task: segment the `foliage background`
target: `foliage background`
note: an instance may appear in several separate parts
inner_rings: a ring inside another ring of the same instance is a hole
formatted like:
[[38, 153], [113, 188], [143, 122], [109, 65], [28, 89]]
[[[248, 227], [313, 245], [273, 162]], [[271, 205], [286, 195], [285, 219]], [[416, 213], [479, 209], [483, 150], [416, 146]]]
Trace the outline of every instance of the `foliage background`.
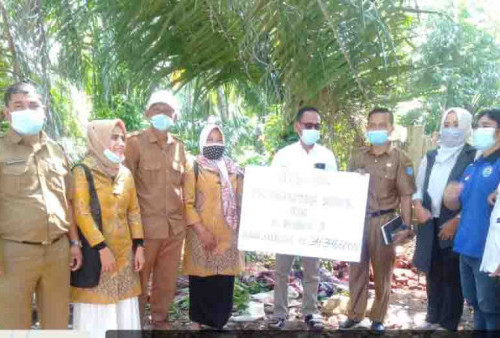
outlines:
[[[297, 139], [292, 128], [294, 114], [301, 105], [316, 105], [323, 118], [322, 143], [334, 150], [343, 169], [350, 153], [364, 144], [363, 127], [365, 114], [374, 106], [386, 106], [399, 112], [398, 122], [404, 126], [423, 123], [428, 134], [436, 129], [442, 110], [459, 105], [475, 112], [485, 107], [498, 105], [500, 52], [497, 25], [477, 25], [471, 13], [486, 13], [479, 0], [474, 5], [464, 0], [434, 2], [397, 0], [360, 1], [350, 0], [204, 0], [137, 0], [0, 0], [0, 92], [15, 81], [31, 81], [39, 86], [49, 112], [47, 131], [54, 137], [84, 145], [85, 126], [89, 118], [122, 118], [130, 131], [148, 126], [143, 114], [145, 104], [151, 92], [160, 88], [172, 88], [182, 103], [182, 115], [174, 130], [191, 152], [197, 153], [199, 132], [209, 115], [216, 115], [230, 140], [228, 152], [242, 164], [266, 164], [279, 148]], [[418, 102], [412, 109], [400, 111], [400, 104], [411, 100]]]

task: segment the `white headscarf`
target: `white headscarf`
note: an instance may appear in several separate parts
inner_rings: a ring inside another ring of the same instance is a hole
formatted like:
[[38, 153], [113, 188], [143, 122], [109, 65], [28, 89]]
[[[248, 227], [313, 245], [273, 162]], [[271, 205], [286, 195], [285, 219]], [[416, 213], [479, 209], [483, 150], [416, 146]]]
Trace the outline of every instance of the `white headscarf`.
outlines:
[[197, 158], [197, 161], [200, 166], [205, 168], [209, 168], [213, 171], [218, 171], [221, 181], [221, 190], [222, 204], [225, 220], [228, 226], [234, 230], [237, 229], [239, 222], [239, 217], [236, 196], [229, 177], [229, 172], [236, 174], [239, 172], [239, 167], [235, 164], [233, 160], [228, 157], [223, 156], [216, 160], [210, 160], [203, 155], [203, 148], [209, 144], [207, 140], [211, 132], [216, 129], [219, 130], [222, 136], [222, 144], [225, 145], [225, 138], [221, 128], [209, 120], [208, 124], [203, 129], [200, 135], [199, 145], [200, 147], [200, 154]]
[[458, 121], [458, 129], [463, 131], [465, 136], [464, 143], [458, 146], [454, 147], [444, 147], [440, 146], [437, 151], [436, 162], [441, 163], [445, 162], [454, 158], [456, 159], [466, 143], [470, 143], [472, 136], [472, 114], [465, 109], [457, 107], [452, 107], [454, 108], [450, 108], [444, 112], [441, 120], [440, 133], [442, 133], [444, 128], [444, 123], [449, 113], [453, 112], [456, 114]]
[[200, 154], [203, 154], [203, 150], [204, 146], [206, 146], [208, 142], [207, 141], [208, 137], [210, 134], [214, 129], [218, 129], [222, 136], [222, 144], [225, 145], [225, 136], [221, 128], [217, 125], [213, 123], [209, 122], [202, 130], [200, 134], [199, 142], [199, 146]]

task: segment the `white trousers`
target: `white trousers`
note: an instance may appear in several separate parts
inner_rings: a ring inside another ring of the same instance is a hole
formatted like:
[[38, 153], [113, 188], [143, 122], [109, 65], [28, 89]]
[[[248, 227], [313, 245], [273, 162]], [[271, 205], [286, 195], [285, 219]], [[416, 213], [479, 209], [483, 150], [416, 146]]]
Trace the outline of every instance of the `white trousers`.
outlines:
[[97, 304], [75, 303], [73, 309], [73, 329], [89, 333], [91, 338], [105, 338], [106, 330], [141, 330], [140, 321], [138, 297], [134, 297], [121, 301], [117, 304]]

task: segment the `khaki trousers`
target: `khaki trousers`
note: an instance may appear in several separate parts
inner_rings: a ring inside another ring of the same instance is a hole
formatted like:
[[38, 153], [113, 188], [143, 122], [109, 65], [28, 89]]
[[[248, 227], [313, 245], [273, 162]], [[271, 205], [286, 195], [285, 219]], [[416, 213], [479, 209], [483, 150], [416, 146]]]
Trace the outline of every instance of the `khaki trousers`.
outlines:
[[0, 278], [0, 329], [14, 330], [19, 329], [30, 329], [32, 320], [32, 313], [31, 309], [33, 293], [36, 293], [36, 299], [38, 316], [42, 329], [67, 329], [69, 317], [70, 275], [70, 258], [68, 241], [64, 235], [60, 240], [50, 245], [45, 246], [41, 245], [25, 244], [12, 241], [0, 240], [0, 248], [3, 252], [3, 262], [4, 274]]
[[[183, 242], [185, 235], [184, 231], [178, 234], [165, 239], [147, 239], [144, 241], [145, 249], [145, 264], [143, 269], [140, 274], [142, 288], [142, 292], [139, 298], [142, 327], [144, 327], [144, 319], [146, 302], [150, 301], [151, 321], [153, 325], [159, 325], [167, 322], [168, 313], [176, 292], [177, 273], [180, 260]], [[148, 294], [148, 288], [150, 280], [152, 283], [151, 295]]]
[[[274, 292], [274, 317], [287, 318], [288, 312], [288, 287], [289, 275], [294, 261], [296, 257], [290, 255], [276, 254], [276, 282]], [[320, 258], [305, 257], [301, 257], [303, 272], [303, 292], [302, 314], [307, 315], [318, 313], [317, 304], [319, 279]]]
[[350, 263], [349, 268], [349, 281], [350, 299], [348, 307], [348, 318], [356, 320], [362, 320], [365, 315], [368, 298], [368, 294], [370, 261], [373, 269], [375, 290], [375, 299], [369, 316], [372, 321], [383, 322], [385, 316], [387, 311], [389, 299], [391, 291], [391, 282], [395, 260], [395, 250], [393, 245], [384, 245], [380, 227], [393, 218], [395, 214], [391, 213], [376, 217], [367, 217], [365, 224], [365, 230], [360, 263]]

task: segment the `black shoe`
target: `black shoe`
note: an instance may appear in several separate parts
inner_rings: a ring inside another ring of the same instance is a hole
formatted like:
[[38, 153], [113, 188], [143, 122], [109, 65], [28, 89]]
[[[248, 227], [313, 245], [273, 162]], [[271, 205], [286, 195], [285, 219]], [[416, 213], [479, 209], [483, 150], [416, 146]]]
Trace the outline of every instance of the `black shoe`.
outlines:
[[286, 321], [286, 319], [285, 318], [277, 317], [272, 317], [268, 322], [268, 327], [271, 329], [280, 330], [284, 329]]
[[305, 316], [304, 320], [307, 325], [309, 329], [318, 331], [323, 330], [324, 326], [323, 318], [321, 315], [315, 314], [310, 314]]
[[380, 322], [375, 322], [374, 320], [371, 325], [371, 331], [374, 333], [379, 334], [383, 334], [385, 333], [385, 329], [384, 325]]
[[348, 329], [349, 329], [360, 323], [360, 322], [361, 321], [352, 319], [348, 319], [339, 325], [339, 329], [343, 330]]

